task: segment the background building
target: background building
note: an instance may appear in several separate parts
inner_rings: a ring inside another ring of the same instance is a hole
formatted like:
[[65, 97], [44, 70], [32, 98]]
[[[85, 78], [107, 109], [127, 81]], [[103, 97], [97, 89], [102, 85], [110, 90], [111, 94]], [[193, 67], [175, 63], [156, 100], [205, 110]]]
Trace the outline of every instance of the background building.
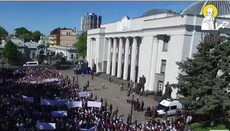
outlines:
[[49, 42], [50, 46], [69, 46], [67, 45], [72, 46], [75, 42], [76, 44], [77, 40], [76, 31], [72, 29], [68, 28], [57, 28], [52, 31], [51, 32], [49, 38]]
[[[40, 42], [29, 41], [31, 42], [25, 42], [22, 40], [15, 37], [14, 37], [8, 39], [10, 40], [17, 46], [17, 50], [23, 54], [26, 59], [27, 57], [27, 60], [37, 60], [37, 58], [36, 58], [39, 54], [42, 55], [46, 55], [46, 45], [47, 43], [42, 39], [45, 38], [41, 36], [40, 40], [38, 41]], [[7, 42], [4, 40], [3, 39], [0, 45], [0, 55], [1, 57], [4, 48]]]
[[[210, 32], [200, 30], [204, 18], [202, 14], [202, 10], [205, 5], [212, 4], [216, 6], [219, 11], [216, 20], [218, 24], [222, 23], [224, 21], [230, 22], [230, 1], [200, 1], [190, 6], [181, 13], [183, 14], [176, 13], [172, 11], [160, 12], [152, 12], [152, 14], [144, 15], [141, 17], [130, 19], [125, 16], [119, 21], [101, 25], [101, 27], [97, 29], [92, 29], [87, 32], [87, 57], [88, 65], [92, 68], [95, 63], [96, 65], [96, 72], [102, 72], [126, 80], [131, 80], [137, 82], [142, 75], [146, 76], [145, 90], [154, 91], [164, 90], [165, 85], [168, 81], [170, 84], [177, 83], [178, 73], [182, 73], [177, 64], [176, 63], [186, 59], [187, 58], [192, 58], [193, 53], [197, 51], [196, 47], [200, 42], [204, 41], [205, 36]], [[224, 33], [230, 32], [230, 24], [224, 29], [220, 29], [219, 32]], [[177, 94], [178, 88], [172, 88], [172, 98], [176, 98]]]
[[53, 46], [55, 47], [50, 47], [46, 50], [53, 52], [55, 53], [53, 54], [59, 54], [57, 53], [61, 54], [59, 53], [64, 54], [62, 55], [67, 58], [65, 59], [69, 61], [74, 61], [76, 58], [76, 49], [72, 46]]
[[94, 13], [86, 13], [85, 16], [84, 15], [81, 19], [81, 31], [84, 32], [88, 31], [90, 29], [99, 28], [101, 24], [101, 20], [102, 20], [101, 16], [98, 16]]

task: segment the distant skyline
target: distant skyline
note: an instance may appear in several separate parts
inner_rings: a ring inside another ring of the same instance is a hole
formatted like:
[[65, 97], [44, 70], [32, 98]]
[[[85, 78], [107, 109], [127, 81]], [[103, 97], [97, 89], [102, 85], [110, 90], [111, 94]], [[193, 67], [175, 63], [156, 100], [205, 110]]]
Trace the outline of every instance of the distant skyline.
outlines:
[[73, 28], [73, 30], [75, 26], [78, 31], [80, 30], [81, 21], [81, 17], [85, 15], [85, 13], [90, 12], [94, 13], [98, 15], [102, 16], [102, 24], [118, 21], [124, 16], [127, 16], [131, 18], [135, 18], [141, 16], [142, 14], [150, 9], [170, 9], [175, 10], [178, 12], [182, 11], [196, 1], [125, 1], [91, 1], [34, 1], [26, 2], [12, 1], [6, 2], [0, 1], [1, 8], [0, 17], [0, 25], [7, 30], [10, 34], [14, 33], [14, 29], [20, 27], [24, 27], [29, 30], [34, 31], [38, 30], [45, 35], [49, 35], [52, 30], [59, 27], [64, 28], [64, 27], [69, 28]]

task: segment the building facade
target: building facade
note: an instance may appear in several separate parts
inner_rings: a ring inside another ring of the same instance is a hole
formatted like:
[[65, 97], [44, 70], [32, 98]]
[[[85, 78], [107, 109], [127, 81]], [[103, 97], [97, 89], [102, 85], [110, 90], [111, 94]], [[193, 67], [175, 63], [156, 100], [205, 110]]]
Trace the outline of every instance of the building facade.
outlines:
[[99, 28], [101, 24], [101, 20], [102, 20], [101, 16], [98, 16], [94, 13], [86, 13], [85, 16], [84, 15], [81, 19], [81, 31], [84, 32], [89, 31], [87, 30], [92, 29]]
[[74, 47], [70, 46], [56, 46], [52, 47], [49, 47], [47, 50], [51, 52], [54, 52], [55, 54], [62, 53], [65, 58], [66, 56], [66, 60], [70, 61], [74, 61], [76, 58], [76, 49]]
[[[43, 37], [40, 38], [39, 42], [35, 42], [31, 41], [29, 42], [25, 42], [22, 40], [18, 38], [14, 37], [13, 37], [8, 40], [10, 40], [17, 46], [17, 50], [22, 53], [25, 57], [31, 60], [35, 60], [37, 59], [36, 56], [40, 54], [42, 55], [46, 55], [46, 44], [47, 44], [43, 39]], [[1, 40], [3, 41], [0, 44], [0, 56], [2, 56], [2, 52], [5, 47], [5, 46], [7, 42], [5, 40]]]
[[[91, 69], [95, 63], [96, 65], [96, 71], [101, 72], [126, 80], [131, 80], [137, 82], [142, 75], [146, 76], [145, 90], [154, 91], [164, 90], [165, 85], [168, 81], [170, 84], [177, 83], [177, 79], [178, 75], [181, 71], [176, 63], [185, 60], [188, 58], [192, 58], [193, 53], [197, 52], [196, 46], [203, 41], [208, 32], [201, 30], [201, 24], [204, 17], [201, 14], [204, 4], [210, 4], [211, 1], [204, 3], [202, 0], [199, 4], [196, 3], [184, 10], [184, 13], [180, 14], [169, 12], [157, 14], [131, 19], [125, 16], [119, 21], [112, 23], [100, 25], [102, 26], [97, 29], [88, 30], [87, 43], [87, 60]], [[230, 22], [230, 13], [229, 9], [221, 12], [216, 18], [217, 23], [221, 23], [223, 20]], [[172, 98], [176, 98], [177, 94], [178, 88], [172, 88]], [[219, 10], [223, 10], [223, 3], [217, 3], [220, 1], [211, 3], [217, 5]], [[224, 29], [219, 30], [224, 33], [230, 32], [230, 24]], [[228, 3], [227, 7], [230, 7], [230, 3]], [[197, 9], [201, 11], [196, 13]]]
[[49, 44], [52, 46], [66, 46], [70, 45], [70, 46], [77, 42], [77, 40], [76, 31], [72, 29], [66, 28], [57, 28], [52, 31], [51, 32], [49, 38]]

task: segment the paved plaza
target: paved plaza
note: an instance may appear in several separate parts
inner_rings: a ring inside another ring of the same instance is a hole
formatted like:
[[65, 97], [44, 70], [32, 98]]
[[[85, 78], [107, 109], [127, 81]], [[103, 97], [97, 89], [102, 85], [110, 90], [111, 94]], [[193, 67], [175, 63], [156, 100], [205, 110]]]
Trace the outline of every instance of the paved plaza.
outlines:
[[[87, 81], [89, 80], [90, 84], [88, 91], [93, 92], [94, 96], [97, 95], [98, 102], [102, 98], [107, 101], [108, 105], [111, 103], [113, 105], [113, 109], [116, 109], [117, 106], [119, 110], [119, 116], [123, 116], [122, 117], [125, 121], [127, 117], [131, 110], [131, 104], [127, 103], [127, 91], [120, 91], [120, 87], [118, 84], [112, 83], [102, 78], [98, 77], [94, 77], [93, 81], [91, 78], [91, 75], [84, 75], [84, 77], [81, 76], [83, 75], [78, 75], [79, 86], [82, 88]], [[135, 99], [139, 98], [140, 101], [143, 100], [145, 104], [144, 106], [145, 108], [151, 106], [152, 108], [152, 106], [157, 104], [157, 102], [155, 102], [152, 96], [147, 97], [143, 96], [140, 96], [135, 94], [134, 100]], [[136, 118], [138, 123], [146, 121], [150, 118], [146, 118], [144, 115], [145, 110], [141, 112], [133, 111], [133, 116], [132, 118], [133, 122]], [[69, 78], [72, 78], [74, 75], [75, 77], [75, 81], [77, 77], [74, 73], [73, 70], [61, 70], [60, 72], [64, 75], [68, 75]], [[102, 83], [105, 83], [105, 89], [102, 89]]]

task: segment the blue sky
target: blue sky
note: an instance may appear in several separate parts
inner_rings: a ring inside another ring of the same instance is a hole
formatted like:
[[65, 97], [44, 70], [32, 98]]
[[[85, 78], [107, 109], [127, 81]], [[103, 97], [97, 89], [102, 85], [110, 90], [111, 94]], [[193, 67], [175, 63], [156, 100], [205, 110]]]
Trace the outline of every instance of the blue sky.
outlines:
[[194, 1], [149, 1], [117, 1], [118, 2], [112, 1], [85, 1], [87, 2], [79, 1], [55, 1], [57, 2], [51, 1], [42, 1], [24, 2], [14, 1], [5, 2], [1, 1], [0, 4], [1, 9], [0, 14], [0, 26], [4, 27], [9, 33], [14, 33], [14, 29], [20, 27], [24, 27], [32, 31], [38, 30], [44, 34], [49, 36], [50, 31], [58, 27], [77, 28], [77, 30], [80, 30], [80, 20], [83, 15], [87, 12], [93, 12], [97, 14], [102, 16], [102, 23], [108, 23], [120, 20], [123, 16], [128, 16], [131, 18], [139, 17], [146, 11], [150, 9], [172, 9], [178, 12], [182, 11], [184, 9], [194, 2]]

